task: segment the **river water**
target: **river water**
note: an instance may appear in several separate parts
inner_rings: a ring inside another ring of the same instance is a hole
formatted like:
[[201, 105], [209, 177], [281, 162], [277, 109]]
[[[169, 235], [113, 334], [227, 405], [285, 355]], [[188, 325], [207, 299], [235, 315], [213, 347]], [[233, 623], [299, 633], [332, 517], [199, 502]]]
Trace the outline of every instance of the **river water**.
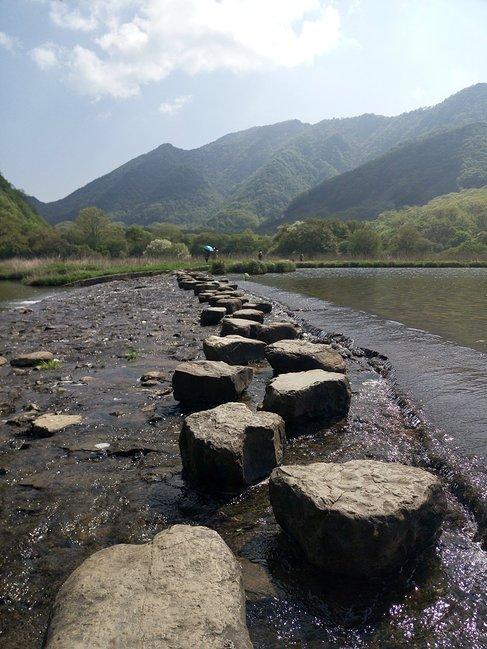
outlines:
[[52, 294], [53, 290], [25, 285], [17, 281], [0, 281], [0, 311], [10, 308], [23, 305], [27, 306], [39, 300], [48, 295]]
[[266, 275], [256, 280], [259, 292], [279, 301], [300, 314], [309, 323], [325, 331], [338, 331], [355, 340], [358, 345], [374, 349], [387, 356], [395, 370], [399, 385], [422, 407], [428, 419], [447, 432], [455, 446], [465, 454], [487, 457], [487, 269], [362, 269], [308, 269], [282, 275]]

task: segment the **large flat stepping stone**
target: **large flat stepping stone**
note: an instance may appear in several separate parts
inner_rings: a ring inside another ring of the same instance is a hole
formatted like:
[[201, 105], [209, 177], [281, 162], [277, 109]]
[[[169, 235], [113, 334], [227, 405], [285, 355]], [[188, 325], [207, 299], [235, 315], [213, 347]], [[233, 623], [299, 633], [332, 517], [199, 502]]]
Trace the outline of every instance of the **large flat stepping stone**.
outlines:
[[81, 423], [82, 417], [78, 415], [71, 415], [46, 413], [32, 421], [32, 433], [38, 437], [48, 437], [70, 426]]
[[179, 442], [184, 471], [190, 479], [214, 489], [223, 491], [240, 489], [259, 482], [268, 476], [282, 461], [285, 438], [285, 424], [281, 417], [273, 413], [254, 412], [243, 403], [227, 403], [212, 409], [193, 414], [185, 418], [180, 436]]
[[203, 341], [203, 348], [205, 357], [209, 360], [223, 361], [232, 365], [242, 364], [244, 365], [250, 362], [262, 360], [264, 357], [266, 346], [264, 342], [236, 335], [222, 336], [211, 336]]
[[238, 400], [251, 382], [253, 377], [253, 369], [243, 366], [233, 366], [223, 362], [204, 360], [183, 362], [175, 368], [172, 380], [173, 394], [175, 399], [180, 402], [192, 406], [215, 406], [226, 402]]
[[217, 282], [211, 281], [213, 282], [199, 282], [195, 285], [193, 289], [195, 295], [198, 295], [203, 292], [206, 291], [219, 288], [218, 287], [218, 282]]
[[[224, 298], [216, 301], [215, 304], [216, 307], [225, 307], [228, 314], [232, 314], [242, 308], [242, 301], [238, 298]], [[210, 305], [212, 302], [212, 298], [210, 298]]]
[[200, 293], [198, 296], [198, 301], [201, 303], [209, 302], [210, 298], [216, 295], [216, 291], [207, 291]]
[[54, 359], [54, 355], [48, 351], [35, 351], [35, 352], [17, 355], [10, 360], [10, 365], [16, 367], [34, 367], [43, 363], [51, 361]]
[[241, 318], [255, 321], [263, 324], [264, 318], [264, 314], [262, 311], [254, 309], [240, 309], [232, 313], [232, 317]]
[[185, 279], [178, 282], [179, 287], [184, 290], [193, 290], [197, 283], [197, 281], [195, 280], [190, 279], [190, 280]]
[[348, 379], [344, 374], [328, 372], [320, 369], [303, 372], [281, 374], [267, 383], [262, 409], [278, 413], [286, 420], [344, 417], [348, 412], [351, 399], [351, 391]]
[[270, 344], [285, 339], [296, 339], [299, 335], [299, 329], [294, 325], [287, 322], [276, 322], [264, 325], [263, 324], [258, 334], [258, 339]]
[[314, 343], [303, 340], [282, 340], [267, 346], [265, 354], [268, 361], [277, 374], [292, 372], [297, 372], [315, 369], [323, 369], [324, 371], [346, 373], [346, 366], [344, 360], [330, 345], [319, 343]]
[[243, 337], [254, 339], [257, 339], [258, 334], [262, 326], [261, 324], [251, 320], [240, 318], [236, 318], [226, 318], [222, 321], [221, 336], [236, 335]]
[[369, 460], [356, 460], [341, 464], [329, 463], [316, 463], [305, 466], [285, 466], [275, 469], [270, 479], [270, 499], [277, 522], [295, 540], [311, 563], [323, 570], [350, 576], [373, 579], [398, 570], [402, 565], [434, 542], [444, 514], [444, 499], [439, 479], [424, 470], [395, 463], [386, 463]]
[[151, 542], [141, 545], [123, 544], [115, 545], [97, 552], [86, 560], [73, 572], [60, 589], [55, 601], [45, 644], [46, 649], [126, 649], [138, 647], [145, 649], [183, 649], [187, 648], [224, 649], [253, 649], [245, 622], [245, 600], [240, 567], [229, 548], [216, 532], [205, 527], [176, 525], [156, 535]]
[[227, 313], [226, 308], [224, 307], [209, 307], [202, 310], [200, 317], [200, 324], [204, 326], [208, 325], [212, 325], [219, 324], [220, 322]]

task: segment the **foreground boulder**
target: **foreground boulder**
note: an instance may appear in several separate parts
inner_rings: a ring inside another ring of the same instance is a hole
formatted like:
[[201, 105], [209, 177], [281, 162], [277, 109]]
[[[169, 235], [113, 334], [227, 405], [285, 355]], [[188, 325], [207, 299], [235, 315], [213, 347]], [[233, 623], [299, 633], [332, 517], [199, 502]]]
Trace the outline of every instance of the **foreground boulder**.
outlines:
[[408, 560], [434, 542], [444, 514], [444, 500], [440, 481], [433, 475], [423, 470], [399, 464], [365, 460], [357, 460], [341, 464], [317, 463], [306, 466], [285, 466], [274, 470], [270, 482], [270, 498], [275, 517], [279, 524], [298, 544], [310, 562], [321, 569], [335, 573], [372, 579], [397, 570]]
[[10, 361], [10, 364], [15, 367], [33, 367], [41, 364], [47, 362], [51, 361], [55, 358], [52, 353], [48, 351], [37, 351], [30, 353], [22, 354], [12, 358]]
[[232, 317], [241, 318], [255, 321], [263, 324], [264, 317], [264, 313], [262, 311], [255, 309], [239, 309], [232, 314]]
[[72, 425], [78, 424], [82, 421], [82, 417], [78, 415], [72, 415], [47, 413], [37, 418], [32, 421], [32, 433], [38, 437], [48, 437]]
[[226, 403], [215, 408], [190, 415], [185, 419], [179, 441], [183, 466], [189, 478], [194, 481], [222, 491], [236, 490], [259, 482], [268, 476], [275, 467], [281, 463], [285, 438], [285, 425], [281, 417], [273, 413], [255, 412], [242, 403]]
[[200, 317], [200, 324], [204, 326], [209, 325], [214, 325], [219, 323], [227, 313], [225, 307], [209, 307], [202, 310]]
[[71, 574], [60, 590], [55, 601], [45, 644], [46, 649], [115, 649], [142, 647], [146, 649], [178, 648], [233, 649], [252, 649], [245, 621], [245, 600], [240, 567], [229, 548], [215, 531], [200, 526], [176, 525], [156, 535], [151, 542], [143, 545], [120, 544], [96, 552]]
[[333, 418], [345, 416], [349, 409], [351, 398], [351, 392], [348, 379], [344, 374], [328, 372], [321, 370], [312, 370], [304, 372], [282, 374], [270, 381], [267, 385], [262, 409], [278, 413], [286, 420], [291, 420], [319, 418]]
[[253, 377], [253, 370], [249, 367], [229, 365], [223, 362], [204, 360], [183, 362], [175, 368], [172, 380], [173, 394], [177, 401], [190, 406], [215, 406], [230, 401], [238, 400], [251, 382]]
[[215, 336], [211, 336], [203, 341], [203, 348], [205, 356], [208, 360], [223, 361], [232, 365], [241, 364], [245, 364], [255, 361], [262, 360], [264, 357], [266, 346], [264, 342], [247, 338], [237, 335], [230, 335], [225, 337]]
[[292, 372], [298, 372], [316, 369], [322, 369], [326, 371], [345, 373], [346, 369], [345, 363], [342, 357], [329, 345], [301, 340], [282, 340], [267, 346], [265, 354], [268, 361], [277, 374]]

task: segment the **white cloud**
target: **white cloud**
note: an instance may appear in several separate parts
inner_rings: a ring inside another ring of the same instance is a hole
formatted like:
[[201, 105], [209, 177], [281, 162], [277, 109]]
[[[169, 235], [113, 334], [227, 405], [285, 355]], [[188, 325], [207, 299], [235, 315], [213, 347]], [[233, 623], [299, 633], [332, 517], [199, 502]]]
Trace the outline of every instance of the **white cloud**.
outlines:
[[51, 43], [46, 43], [38, 47], [32, 49], [29, 53], [32, 58], [41, 70], [46, 70], [58, 66], [60, 62], [58, 55], [62, 53], [62, 49]]
[[171, 102], [165, 102], [161, 103], [159, 107], [159, 111], [163, 114], [171, 115], [176, 113], [186, 104], [192, 99], [192, 95], [183, 95], [176, 98]]
[[340, 41], [340, 17], [337, 9], [326, 0], [67, 0], [63, 3], [50, 2], [51, 17], [57, 26], [84, 31], [84, 41], [64, 52], [63, 60], [71, 81], [80, 92], [96, 97], [107, 95], [122, 98], [138, 94], [143, 84], [160, 81], [176, 70], [191, 74], [223, 70], [239, 73], [276, 67], [290, 68], [312, 63], [315, 58], [333, 49]]
[[10, 36], [4, 32], [0, 31], [0, 46], [10, 52], [14, 52], [20, 45], [18, 39]]

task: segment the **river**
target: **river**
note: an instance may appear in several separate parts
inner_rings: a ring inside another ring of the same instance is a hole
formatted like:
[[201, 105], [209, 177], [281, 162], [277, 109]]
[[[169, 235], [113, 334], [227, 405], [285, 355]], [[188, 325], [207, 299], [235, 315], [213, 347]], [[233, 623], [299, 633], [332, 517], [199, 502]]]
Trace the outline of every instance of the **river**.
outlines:
[[305, 269], [291, 274], [262, 276], [246, 286], [283, 303], [310, 324], [326, 331], [338, 331], [355, 340], [359, 345], [371, 348], [388, 356], [395, 370], [399, 385], [422, 407], [428, 419], [447, 432], [456, 448], [466, 454], [487, 456], [487, 269], [358, 269]]
[[40, 288], [26, 285], [18, 281], [0, 281], [0, 311], [10, 308], [24, 305], [25, 306], [36, 302], [44, 297], [53, 293], [53, 289]]

